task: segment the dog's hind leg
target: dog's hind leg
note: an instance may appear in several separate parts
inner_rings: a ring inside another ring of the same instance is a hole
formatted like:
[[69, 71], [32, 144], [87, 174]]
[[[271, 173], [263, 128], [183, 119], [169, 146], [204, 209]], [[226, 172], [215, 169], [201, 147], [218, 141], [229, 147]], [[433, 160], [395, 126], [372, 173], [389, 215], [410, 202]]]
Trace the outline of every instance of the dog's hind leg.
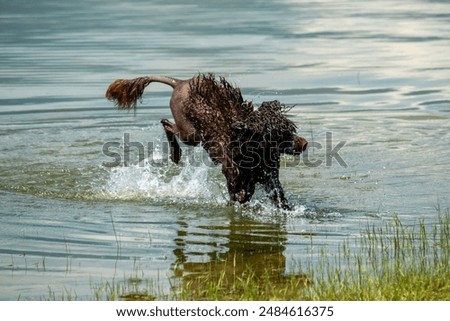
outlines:
[[178, 142], [176, 138], [176, 134], [178, 131], [176, 125], [172, 123], [168, 120], [166, 119], [162, 119], [161, 122], [163, 126], [168, 140], [170, 145], [170, 157], [173, 162], [177, 164], [179, 163], [181, 156], [182, 152]]

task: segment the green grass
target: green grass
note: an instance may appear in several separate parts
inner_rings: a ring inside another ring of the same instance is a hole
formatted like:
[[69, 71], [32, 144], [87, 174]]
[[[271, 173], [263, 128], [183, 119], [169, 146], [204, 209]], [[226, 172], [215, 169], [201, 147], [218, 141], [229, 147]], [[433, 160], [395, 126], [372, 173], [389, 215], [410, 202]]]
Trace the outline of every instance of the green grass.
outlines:
[[368, 228], [358, 242], [360, 246], [358, 251], [353, 253], [348, 243], [343, 244], [338, 254], [333, 257], [335, 264], [331, 264], [324, 254], [319, 269], [312, 273], [315, 282], [314, 286], [304, 291], [304, 299], [323, 300], [450, 300], [450, 270], [449, 265], [450, 251], [449, 213], [440, 216], [439, 222], [428, 229], [422, 220], [415, 226], [405, 227], [398, 218], [383, 227], [377, 228]]
[[108, 283], [93, 287], [94, 299], [99, 300], [350, 300], [450, 300], [450, 218], [449, 212], [439, 215], [439, 222], [428, 227], [422, 220], [413, 226], [404, 226], [400, 220], [396, 218], [380, 227], [368, 227], [359, 238], [341, 243], [337, 253], [330, 253], [325, 250], [318, 250], [319, 263], [314, 265], [303, 263], [297, 274], [289, 275], [273, 272], [276, 266], [270, 264], [270, 259], [260, 265], [265, 267], [261, 270], [246, 264], [245, 257], [237, 255], [224, 262], [214, 262], [200, 265], [204, 268], [196, 273], [177, 275], [177, 268], [171, 280], [172, 288], [168, 293], [157, 287], [158, 280], [145, 280], [143, 275], [131, 277], [120, 285]]

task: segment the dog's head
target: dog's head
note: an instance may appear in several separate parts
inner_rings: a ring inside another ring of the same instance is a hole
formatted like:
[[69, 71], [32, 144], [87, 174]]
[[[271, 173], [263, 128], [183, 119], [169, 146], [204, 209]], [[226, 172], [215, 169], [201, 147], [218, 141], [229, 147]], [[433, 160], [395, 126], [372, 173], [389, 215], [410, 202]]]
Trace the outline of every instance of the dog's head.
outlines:
[[299, 154], [306, 149], [307, 141], [303, 138], [296, 135], [296, 125], [286, 117], [281, 104], [277, 100], [268, 102], [263, 102], [259, 108], [250, 112], [244, 120], [232, 124], [232, 141], [227, 152], [229, 161], [223, 163], [223, 172], [227, 180], [228, 191], [232, 200], [244, 203], [250, 200], [255, 190], [256, 183], [262, 183], [268, 193], [279, 185], [278, 174], [281, 153], [294, 154]]
[[292, 155], [298, 155], [305, 151], [308, 145], [308, 143], [306, 139], [302, 137], [298, 136], [294, 134], [292, 137], [292, 140], [286, 141], [281, 143], [280, 146], [280, 151], [285, 154]]

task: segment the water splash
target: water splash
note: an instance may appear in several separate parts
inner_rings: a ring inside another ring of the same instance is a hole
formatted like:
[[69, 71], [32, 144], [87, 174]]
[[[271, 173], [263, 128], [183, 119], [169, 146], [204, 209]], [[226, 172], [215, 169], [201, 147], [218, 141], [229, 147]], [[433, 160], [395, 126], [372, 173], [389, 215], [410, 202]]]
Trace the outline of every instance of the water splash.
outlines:
[[[181, 165], [176, 165], [170, 162], [162, 165], [167, 156], [159, 150], [155, 150], [152, 161], [146, 160], [142, 163], [130, 166], [117, 167], [110, 170], [107, 179], [100, 189], [100, 198], [105, 199], [147, 201], [154, 203], [181, 206], [186, 208], [199, 206], [206, 207], [226, 207], [229, 203], [229, 199], [224, 178], [218, 165], [213, 167], [204, 162], [192, 162], [192, 152], [198, 158], [203, 151], [200, 146], [183, 154]], [[340, 216], [340, 212], [325, 212], [316, 208], [303, 205], [301, 201], [295, 199], [291, 199], [292, 210], [284, 210], [279, 208], [271, 202], [261, 187], [257, 186], [256, 191], [251, 201], [245, 204], [236, 203], [232, 205], [235, 213], [253, 220], [262, 221], [277, 221], [281, 218], [306, 218], [316, 220], [326, 220]]]
[[[168, 160], [168, 156], [161, 144], [157, 144], [150, 158], [138, 164], [108, 169], [106, 180], [101, 184], [99, 195], [101, 199], [148, 201], [152, 203], [181, 206], [185, 208], [201, 206], [206, 207], [226, 207], [229, 203], [229, 198], [224, 177], [220, 170], [220, 166], [211, 166], [212, 162], [198, 161], [205, 158], [205, 153], [202, 147], [188, 148], [183, 148], [183, 154], [179, 166]], [[245, 204], [236, 203], [232, 205], [235, 213], [253, 220], [270, 221], [276, 221], [282, 218], [293, 218], [326, 219], [330, 216], [334, 217], [336, 213], [329, 213], [303, 205], [301, 201], [292, 197], [290, 201], [292, 210], [284, 210], [279, 208], [271, 202], [261, 186], [257, 186], [255, 193], [251, 201]]]
[[249, 203], [243, 204], [235, 203], [234, 206], [235, 211], [241, 215], [255, 221], [266, 222], [279, 222], [280, 219], [283, 219], [299, 217], [304, 217], [307, 210], [306, 206], [298, 204], [291, 204], [292, 208], [289, 210], [279, 208], [274, 204], [265, 196], [260, 195], [259, 193], [255, 193], [255, 195]]
[[[181, 203], [187, 205], [205, 204], [210, 206], [225, 205], [227, 201], [226, 189], [224, 180], [220, 176], [220, 169], [217, 167], [211, 167], [206, 164], [201, 162], [195, 163], [189, 162], [189, 156], [184, 156], [181, 165], [176, 165], [170, 162], [163, 166], [164, 155], [156, 150], [152, 157], [152, 161], [146, 160], [143, 163], [129, 166], [117, 167], [112, 169], [106, 182], [101, 189], [102, 196], [108, 198], [124, 200], [148, 200], [159, 203]], [[193, 153], [202, 153], [201, 149], [196, 148]]]

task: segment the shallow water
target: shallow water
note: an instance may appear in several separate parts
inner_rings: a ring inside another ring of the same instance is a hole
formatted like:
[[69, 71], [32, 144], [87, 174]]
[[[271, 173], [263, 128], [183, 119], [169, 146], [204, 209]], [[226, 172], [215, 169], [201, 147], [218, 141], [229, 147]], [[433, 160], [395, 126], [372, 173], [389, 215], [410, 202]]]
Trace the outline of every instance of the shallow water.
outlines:
[[[436, 221], [436, 207], [449, 207], [450, 129], [450, 4], [444, 1], [373, 2], [233, 1], [132, 1], [40, 1], [0, 1], [0, 279], [2, 300], [47, 298], [49, 290], [57, 295], [70, 293], [80, 299], [92, 299], [92, 286], [103, 282], [120, 281], [136, 273], [160, 280], [161, 286], [168, 289], [167, 277], [197, 272], [208, 262], [220, 262], [238, 254], [252, 264], [276, 262], [277, 273], [293, 272], [299, 263], [311, 260], [313, 252], [360, 234], [367, 224], [379, 224], [395, 215], [410, 225], [422, 217], [428, 222]], [[162, 74], [187, 79], [198, 72], [215, 72], [241, 87], [245, 97], [257, 103], [275, 99], [294, 106], [289, 114], [311, 146], [306, 156], [283, 159], [280, 177], [295, 210], [281, 213], [270, 205], [260, 190], [249, 206], [228, 206], [224, 181], [219, 168], [212, 166], [200, 149], [186, 149], [181, 167], [166, 162], [164, 134], [158, 120], [171, 116], [168, 107], [169, 88], [152, 83], [136, 113], [118, 112], [103, 96], [111, 80], [151, 74]], [[145, 159], [140, 163], [136, 147], [127, 161], [122, 149], [111, 149], [119, 154], [122, 166], [103, 166], [114, 160], [101, 152], [106, 142], [124, 143], [125, 138], [143, 145]]]

